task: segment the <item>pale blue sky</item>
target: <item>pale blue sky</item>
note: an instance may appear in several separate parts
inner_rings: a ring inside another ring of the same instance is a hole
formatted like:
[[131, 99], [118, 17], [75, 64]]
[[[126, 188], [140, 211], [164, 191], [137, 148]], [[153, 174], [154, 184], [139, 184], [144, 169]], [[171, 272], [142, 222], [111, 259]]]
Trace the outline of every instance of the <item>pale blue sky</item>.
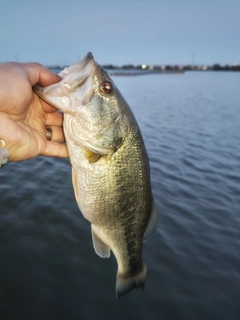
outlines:
[[82, 58], [88, 51], [92, 51], [97, 61], [101, 64], [111, 63], [117, 65], [130, 64], [191, 64], [194, 57], [194, 64], [211, 64], [216, 63], [225, 64], [240, 63], [240, 0], [96, 0], [37, 0], [1, 0], [0, 7], [0, 62], [11, 61], [25, 62], [30, 61], [36, 61], [46, 65], [56, 64], [65, 65], [71, 64]]

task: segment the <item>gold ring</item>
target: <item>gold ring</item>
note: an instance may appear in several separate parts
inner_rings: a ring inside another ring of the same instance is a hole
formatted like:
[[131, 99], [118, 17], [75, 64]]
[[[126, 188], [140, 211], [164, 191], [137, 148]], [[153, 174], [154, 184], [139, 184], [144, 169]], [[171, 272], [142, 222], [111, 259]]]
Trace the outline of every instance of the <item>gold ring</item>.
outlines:
[[51, 141], [52, 139], [52, 129], [50, 128], [46, 128], [46, 136], [47, 140]]
[[0, 138], [0, 149], [3, 149], [5, 146], [5, 141], [4, 140]]

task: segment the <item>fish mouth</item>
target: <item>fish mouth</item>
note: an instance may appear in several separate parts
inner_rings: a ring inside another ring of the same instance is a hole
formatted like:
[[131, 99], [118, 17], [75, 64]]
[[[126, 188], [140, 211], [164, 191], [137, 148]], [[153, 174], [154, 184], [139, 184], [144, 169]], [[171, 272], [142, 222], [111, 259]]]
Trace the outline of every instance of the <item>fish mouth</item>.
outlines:
[[90, 75], [92, 62], [96, 65], [93, 55], [91, 52], [87, 52], [89, 53], [81, 60], [77, 63], [71, 66], [66, 68], [58, 74], [62, 77], [62, 78], [64, 82], [69, 81], [69, 75], [71, 75], [71, 78], [78, 79], [76, 78], [81, 78], [81, 73]]
[[85, 61], [85, 64], [88, 64], [90, 61], [91, 60], [93, 59], [94, 61], [94, 57], [92, 53], [90, 52], [88, 52], [86, 56], [85, 56], [83, 60]]
[[[70, 67], [65, 69], [59, 74], [63, 79], [60, 83], [63, 91], [66, 95], [71, 95], [73, 100], [75, 104], [79, 106], [87, 104], [92, 98], [94, 94], [94, 90], [92, 78], [92, 74], [97, 65], [91, 52], [89, 52], [83, 59], [76, 64]], [[66, 112], [66, 110], [62, 110]]]
[[94, 88], [93, 84], [92, 75], [97, 66], [97, 64], [91, 52], [89, 52], [83, 59], [76, 64], [66, 68], [58, 74], [63, 79], [58, 83], [54, 84], [47, 87], [42, 87], [39, 85], [35, 85], [33, 89], [41, 98], [65, 113], [75, 116], [77, 109], [86, 104], [91, 100], [94, 94]]

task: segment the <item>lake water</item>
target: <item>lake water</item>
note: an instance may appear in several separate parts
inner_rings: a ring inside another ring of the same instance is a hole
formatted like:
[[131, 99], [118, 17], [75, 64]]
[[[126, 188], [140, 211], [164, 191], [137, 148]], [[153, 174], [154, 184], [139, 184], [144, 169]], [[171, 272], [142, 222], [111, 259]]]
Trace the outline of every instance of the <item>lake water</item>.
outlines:
[[0, 320], [93, 319], [163, 319], [218, 319], [239, 319], [240, 315], [240, 91], [240, 73], [208, 72], [188, 72], [182, 75], [150, 75], [134, 77], [114, 77], [115, 82], [129, 103], [140, 125], [150, 160], [153, 192], [159, 215], [158, 231], [144, 244], [143, 257], [148, 269], [144, 292], [135, 290], [118, 300], [115, 297], [115, 281], [117, 265], [113, 255], [108, 259], [101, 259], [94, 252], [89, 224], [82, 216], [76, 204], [71, 183], [71, 168], [68, 160], [42, 157], [23, 162], [6, 164], [0, 170]]

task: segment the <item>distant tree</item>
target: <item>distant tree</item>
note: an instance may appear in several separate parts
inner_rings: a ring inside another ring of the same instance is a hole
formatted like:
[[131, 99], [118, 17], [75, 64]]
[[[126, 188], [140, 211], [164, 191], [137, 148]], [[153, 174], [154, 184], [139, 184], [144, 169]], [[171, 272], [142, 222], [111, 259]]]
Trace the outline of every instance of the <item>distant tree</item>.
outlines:
[[225, 65], [223, 68], [223, 70], [228, 71], [230, 70], [230, 66], [229, 65]]
[[234, 65], [232, 69], [234, 71], [240, 71], [240, 65]]
[[104, 65], [103, 68], [108, 69], [116, 69], [116, 67], [111, 64], [107, 65]]
[[192, 68], [190, 65], [186, 65], [184, 68], [184, 70], [188, 71], [193, 69]]
[[129, 70], [130, 69], [134, 69], [134, 66], [130, 64], [129, 65], [125, 65], [121, 68]]
[[213, 70], [217, 71], [222, 69], [220, 65], [218, 64], [214, 64], [212, 68]]

